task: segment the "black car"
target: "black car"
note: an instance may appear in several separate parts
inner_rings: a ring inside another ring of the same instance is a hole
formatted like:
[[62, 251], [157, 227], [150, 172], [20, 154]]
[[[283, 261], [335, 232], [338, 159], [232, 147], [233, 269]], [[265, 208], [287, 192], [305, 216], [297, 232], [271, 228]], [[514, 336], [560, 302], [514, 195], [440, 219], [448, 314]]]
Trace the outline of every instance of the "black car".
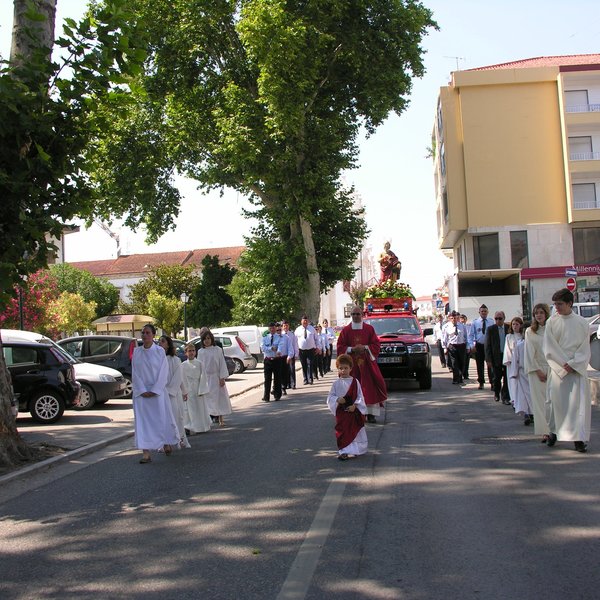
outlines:
[[97, 364], [115, 369], [122, 374], [126, 382], [126, 389], [125, 398], [131, 398], [132, 393], [131, 372], [131, 360], [134, 350], [138, 344], [138, 340], [132, 337], [105, 335], [87, 335], [62, 339], [56, 342], [71, 355], [85, 362]]
[[34, 420], [44, 424], [54, 423], [62, 417], [65, 409], [73, 407], [78, 401], [81, 387], [76, 380], [72, 364], [53, 345], [34, 342], [5, 342], [2, 347], [5, 361], [10, 373], [15, 396], [18, 402], [19, 411], [29, 412]]

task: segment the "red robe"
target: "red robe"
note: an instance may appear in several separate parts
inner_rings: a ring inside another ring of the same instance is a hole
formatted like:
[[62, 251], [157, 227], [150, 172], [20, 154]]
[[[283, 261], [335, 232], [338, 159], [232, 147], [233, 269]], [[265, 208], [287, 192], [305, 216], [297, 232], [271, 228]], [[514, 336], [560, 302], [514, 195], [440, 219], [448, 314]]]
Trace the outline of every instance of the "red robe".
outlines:
[[[372, 359], [366, 350], [362, 353], [352, 352], [353, 364], [351, 375], [357, 379], [361, 385], [366, 405], [382, 404], [387, 398], [387, 391], [385, 382], [376, 361]], [[354, 348], [358, 343], [368, 347], [376, 360], [380, 350], [380, 344], [377, 334], [372, 326], [363, 322], [362, 329], [353, 329], [351, 324], [344, 327], [339, 335], [337, 343], [337, 356], [346, 353], [348, 347]]]
[[353, 412], [347, 412], [346, 408], [354, 404], [357, 397], [357, 379], [354, 378], [344, 398], [346, 402], [343, 406], [338, 404], [336, 411], [336, 423], [335, 428], [337, 441], [337, 445], [340, 450], [350, 445], [356, 438], [360, 430], [364, 425], [365, 417], [360, 411], [355, 409]]

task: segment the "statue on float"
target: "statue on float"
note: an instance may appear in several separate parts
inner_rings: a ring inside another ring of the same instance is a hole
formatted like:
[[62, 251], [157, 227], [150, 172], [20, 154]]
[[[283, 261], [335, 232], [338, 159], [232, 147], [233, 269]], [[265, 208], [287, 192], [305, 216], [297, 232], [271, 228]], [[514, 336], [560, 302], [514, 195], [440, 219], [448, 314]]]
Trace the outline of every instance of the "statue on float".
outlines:
[[381, 269], [380, 284], [389, 281], [395, 282], [399, 280], [401, 272], [401, 263], [397, 256], [390, 248], [390, 241], [385, 241], [384, 248], [378, 259]]

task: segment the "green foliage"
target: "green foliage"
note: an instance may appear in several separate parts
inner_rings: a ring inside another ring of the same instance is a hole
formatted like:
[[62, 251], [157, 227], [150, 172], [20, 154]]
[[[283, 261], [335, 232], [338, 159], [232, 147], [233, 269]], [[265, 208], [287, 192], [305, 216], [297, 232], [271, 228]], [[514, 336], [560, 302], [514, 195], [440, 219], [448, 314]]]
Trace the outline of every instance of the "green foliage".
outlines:
[[53, 315], [52, 325], [54, 329], [69, 336], [73, 335], [77, 333], [83, 334], [86, 330], [92, 329], [92, 321], [96, 318], [97, 310], [95, 301], [86, 301], [80, 294], [63, 291], [57, 299], [52, 302], [49, 308], [49, 312]]
[[166, 297], [155, 291], [151, 291], [147, 298], [148, 314], [154, 318], [154, 322], [157, 327], [162, 329], [170, 335], [174, 336], [181, 326], [181, 304], [179, 300], [171, 297]]
[[127, 0], [94, 3], [94, 9], [79, 24], [68, 19], [63, 35], [54, 42], [62, 51], [60, 64], [49, 61], [49, 49], [37, 45], [34, 24], [46, 19], [31, 8], [28, 13], [32, 26], [18, 33], [28, 40], [29, 49], [26, 56], [10, 65], [0, 60], [0, 112], [3, 116], [0, 128], [0, 277], [0, 308], [5, 306], [15, 284], [47, 264], [47, 258], [54, 248], [50, 235], [59, 240], [64, 224], [75, 216], [91, 217], [101, 204], [88, 174], [87, 150], [93, 140], [104, 138], [111, 122], [110, 114], [94, 116], [97, 107], [110, 102], [114, 112], [127, 101], [128, 89], [125, 83], [140, 70], [145, 54], [145, 40], [137, 27], [137, 20]]
[[371, 286], [366, 290], [365, 297], [366, 299], [371, 298], [407, 298], [416, 299], [409, 285], [397, 281], [395, 282], [389, 279], [387, 281]]
[[225, 288], [231, 283], [236, 271], [229, 264], [219, 265], [218, 256], [206, 255], [202, 261], [202, 277], [191, 291], [190, 300], [187, 311], [189, 324], [196, 328], [201, 326], [216, 327], [225, 323], [231, 319], [231, 312], [233, 305], [232, 297]]
[[127, 307], [133, 314], [146, 314], [156, 317], [149, 310], [149, 296], [151, 292], [155, 292], [161, 296], [180, 302], [180, 297], [183, 292], [189, 293], [199, 283], [199, 277], [193, 273], [193, 266], [170, 265], [159, 265], [149, 271], [147, 276], [131, 287], [130, 292], [130, 303]]
[[119, 289], [105, 279], [95, 277], [87, 271], [78, 269], [68, 264], [64, 263], [50, 266], [49, 270], [56, 281], [59, 292], [68, 292], [80, 295], [85, 302], [95, 304], [95, 313], [91, 320], [105, 316], [114, 312], [118, 304], [119, 298]]

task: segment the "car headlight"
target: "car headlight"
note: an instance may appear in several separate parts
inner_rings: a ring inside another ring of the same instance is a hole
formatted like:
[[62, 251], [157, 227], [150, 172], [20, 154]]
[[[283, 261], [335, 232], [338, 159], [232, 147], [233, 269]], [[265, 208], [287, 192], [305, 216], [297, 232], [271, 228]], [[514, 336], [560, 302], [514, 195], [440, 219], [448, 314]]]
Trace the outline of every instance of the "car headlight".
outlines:
[[116, 382], [116, 380], [112, 375], [106, 374], [100, 374], [99, 377], [100, 381], [105, 382]]
[[429, 349], [428, 344], [424, 343], [415, 343], [417, 344], [408, 345], [407, 348], [409, 353], [427, 353]]

